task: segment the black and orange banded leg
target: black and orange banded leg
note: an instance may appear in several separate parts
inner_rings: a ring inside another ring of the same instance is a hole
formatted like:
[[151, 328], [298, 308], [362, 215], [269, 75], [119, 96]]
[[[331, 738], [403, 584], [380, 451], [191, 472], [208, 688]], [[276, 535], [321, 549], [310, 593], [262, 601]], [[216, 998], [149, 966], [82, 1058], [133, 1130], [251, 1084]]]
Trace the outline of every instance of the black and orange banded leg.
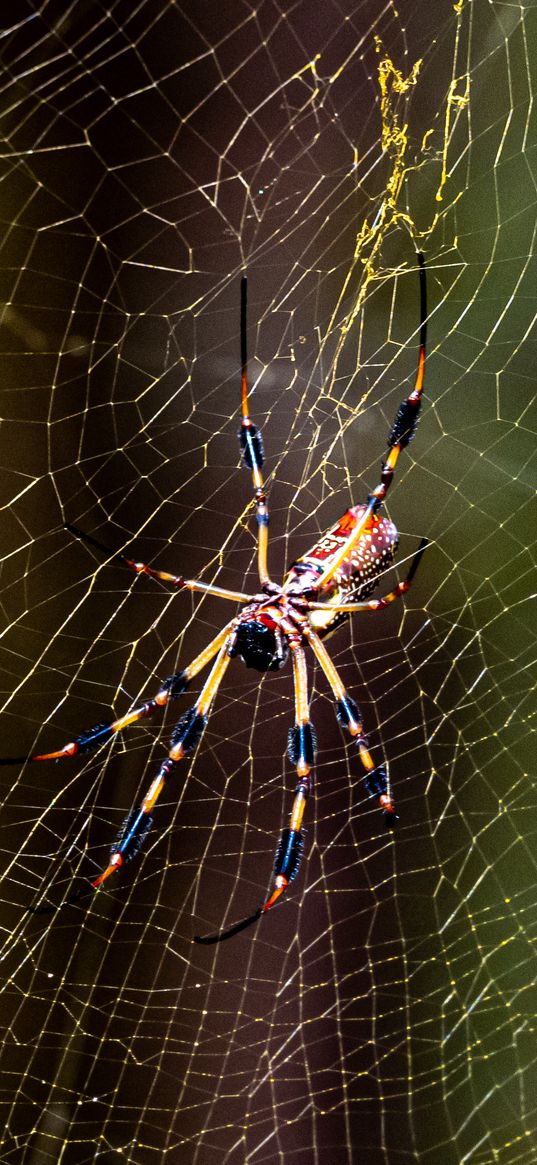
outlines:
[[236, 592], [197, 580], [187, 579], [180, 575], [175, 575], [169, 572], [152, 568], [146, 563], [133, 560], [122, 553], [118, 553], [97, 539], [71, 524], [66, 524], [65, 528], [71, 533], [106, 556], [126, 566], [137, 574], [144, 574], [148, 576], [170, 584], [178, 590], [184, 589], [205, 594], [240, 603], [249, 602], [251, 597], [242, 592]]
[[244, 465], [251, 471], [256, 509], [256, 518], [258, 530], [257, 556], [258, 560], [258, 571], [261, 585], [270, 584], [267, 559], [269, 514], [262, 473], [264, 458], [264, 451], [261, 431], [252, 423], [249, 413], [248, 394], [249, 390], [248, 375], [247, 340], [247, 276], [241, 278], [241, 322], [240, 326], [241, 348], [241, 404], [242, 418], [239, 433], [239, 444]]
[[22, 764], [31, 762], [55, 760], [78, 756], [93, 751], [110, 740], [119, 732], [165, 708], [168, 703], [186, 691], [193, 678], [206, 667], [220, 649], [234, 624], [232, 619], [186, 668], [176, 672], [163, 681], [156, 695], [120, 717], [94, 725], [57, 750], [49, 752], [18, 757], [0, 758], [0, 765]]
[[353, 738], [357, 746], [360, 761], [365, 771], [364, 782], [368, 794], [375, 799], [382, 810], [386, 827], [390, 829], [394, 828], [398, 819], [392, 799], [386, 770], [383, 765], [376, 766], [370, 752], [368, 739], [364, 731], [361, 712], [356, 702], [350, 697], [332, 660], [323, 643], [311, 626], [305, 634], [336, 699], [336, 714], [339, 722]]
[[295, 701], [295, 724], [288, 735], [288, 757], [296, 769], [298, 780], [295, 789], [289, 824], [282, 832], [275, 858], [274, 871], [274, 887], [262, 909], [265, 914], [285, 892], [297, 875], [304, 846], [302, 827], [303, 816], [312, 785], [311, 771], [314, 763], [316, 750], [316, 734], [309, 717], [308, 687], [305, 654], [301, 644], [291, 640]]
[[272, 890], [264, 904], [251, 915], [227, 929], [208, 936], [195, 936], [194, 942], [209, 945], [226, 940], [250, 926], [267, 913], [282, 896], [297, 875], [303, 850], [302, 820], [312, 783], [311, 770], [314, 762], [316, 747], [316, 734], [309, 718], [307, 674], [304, 650], [297, 640], [291, 640], [295, 697], [295, 726], [289, 731], [288, 744], [288, 756], [296, 770], [298, 778], [288, 827], [283, 829], [274, 859], [274, 881]]
[[233, 620], [232, 624], [226, 629], [215, 661], [207, 679], [195, 703], [180, 718], [172, 734], [169, 752], [139, 806], [128, 815], [111, 849], [109, 864], [89, 885], [66, 899], [56, 907], [42, 907], [28, 908], [32, 914], [48, 913], [74, 902], [97, 889], [116, 871], [133, 858], [140, 848], [153, 824], [152, 812], [169, 779], [174, 772], [176, 764], [194, 750], [201, 738], [206, 725], [211, 707], [231, 658], [230, 654], [235, 636], [237, 620]]
[[427, 328], [427, 305], [425, 260], [422, 253], [417, 253], [419, 268], [420, 290], [420, 325], [418, 362], [413, 390], [408, 397], [402, 402], [387, 440], [389, 453], [382, 465], [380, 482], [369, 494], [364, 512], [346, 540], [331, 558], [324, 571], [317, 580], [317, 586], [320, 588], [333, 578], [343, 563], [350, 558], [353, 549], [361, 537], [371, 517], [379, 510], [385, 499], [393, 478], [396, 465], [400, 454], [414, 436], [420, 413], [425, 371]]
[[422, 253], [417, 253], [419, 268], [420, 290], [420, 326], [418, 363], [413, 390], [400, 406], [387, 441], [389, 453], [382, 467], [380, 484], [368, 496], [368, 505], [372, 500], [375, 512], [384, 501], [392, 481], [396, 465], [401, 451], [406, 448], [415, 435], [420, 413], [425, 372], [427, 331], [427, 301], [425, 261]]

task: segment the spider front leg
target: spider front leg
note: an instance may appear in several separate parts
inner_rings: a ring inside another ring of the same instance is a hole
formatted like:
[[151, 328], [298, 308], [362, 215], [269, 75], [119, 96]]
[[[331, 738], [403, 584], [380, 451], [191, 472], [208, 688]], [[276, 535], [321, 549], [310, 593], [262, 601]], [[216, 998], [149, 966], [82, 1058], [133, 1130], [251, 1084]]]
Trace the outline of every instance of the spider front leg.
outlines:
[[[217, 638], [220, 644], [217, 657], [199, 696], [191, 708], [187, 710], [179, 720], [172, 734], [169, 752], [138, 808], [129, 814], [112, 847], [108, 866], [87, 886], [55, 907], [43, 907], [29, 908], [31, 913], [48, 913], [63, 906], [77, 901], [90, 892], [99, 888], [112, 874], [135, 856], [153, 824], [152, 812], [169, 779], [174, 772], [176, 764], [194, 750], [200, 740], [206, 725], [211, 707], [230, 661], [238, 619], [234, 619]], [[207, 654], [207, 648], [202, 656]]]
[[310, 626], [305, 632], [307, 638], [336, 699], [336, 712], [339, 723], [347, 730], [356, 742], [361, 763], [365, 771], [364, 783], [369, 795], [375, 799], [383, 810], [385, 826], [390, 829], [394, 828], [398, 819], [389, 788], [386, 768], [382, 765], [376, 767], [369, 750], [369, 743], [364, 731], [361, 714], [357, 704], [349, 695], [329, 654], [321, 640]]

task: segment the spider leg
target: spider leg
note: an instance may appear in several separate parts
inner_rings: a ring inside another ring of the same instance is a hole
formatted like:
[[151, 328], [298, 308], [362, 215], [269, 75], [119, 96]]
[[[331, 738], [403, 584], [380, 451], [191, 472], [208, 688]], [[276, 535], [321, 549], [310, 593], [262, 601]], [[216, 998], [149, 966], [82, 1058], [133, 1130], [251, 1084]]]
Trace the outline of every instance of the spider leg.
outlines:
[[386, 768], [382, 765], [376, 767], [370, 753], [368, 739], [364, 732], [361, 713], [357, 704], [349, 695], [333, 662], [326, 648], [314, 630], [310, 627], [304, 632], [325, 675], [336, 699], [336, 712], [339, 723], [348, 730], [358, 746], [359, 757], [365, 772], [364, 782], [369, 795], [375, 798], [384, 812], [384, 821], [387, 828], [393, 828], [398, 820], [390, 793]]
[[235, 637], [235, 620], [233, 627], [227, 634], [208, 677], [195, 703], [180, 718], [172, 734], [171, 745], [167, 758], [163, 761], [138, 810], [133, 811], [119, 835], [115, 845], [112, 849], [110, 864], [92, 883], [93, 888], [97, 888], [118, 868], [135, 854], [152, 825], [151, 813], [177, 763], [190, 753], [198, 744], [206, 726], [210, 709], [231, 658], [229, 652]]
[[63, 906], [77, 901], [82, 897], [101, 886], [112, 874], [135, 856], [153, 824], [151, 813], [175, 768], [176, 764], [191, 752], [198, 744], [207, 723], [209, 712], [231, 658], [229, 653], [235, 637], [236, 620], [227, 628], [211, 671], [195, 703], [179, 720], [172, 734], [169, 752], [138, 808], [129, 814], [112, 847], [108, 866], [88, 885], [55, 907], [42, 907], [28, 908], [31, 913], [41, 914], [53, 912]]
[[38, 761], [57, 760], [89, 752], [107, 742], [118, 732], [164, 708], [171, 701], [185, 691], [193, 678], [211, 661], [226, 639], [235, 622], [231, 620], [185, 669], [175, 672], [162, 683], [161, 687], [155, 696], [122, 716], [110, 721], [99, 723], [81, 733], [72, 741], [66, 744], [58, 750], [43, 754], [36, 754], [20, 757], [0, 758], [0, 765], [19, 764]]
[[380, 482], [368, 496], [366, 508], [359, 521], [317, 580], [317, 586], [321, 587], [334, 577], [344, 561], [350, 557], [353, 548], [360, 538], [371, 517], [382, 505], [392, 481], [395, 469], [401, 450], [406, 448], [415, 433], [420, 413], [425, 370], [427, 326], [426, 272], [423, 253], [418, 252], [417, 256], [419, 267], [420, 291], [420, 323], [418, 363], [413, 390], [400, 406], [387, 441], [389, 453], [382, 466]]
[[151, 568], [148, 564], [132, 560], [123, 554], [116, 552], [98, 540], [71, 524], [65, 524], [65, 528], [74, 535], [112, 559], [125, 565], [138, 574], [145, 574], [149, 576], [171, 584], [178, 589], [185, 589], [210, 595], [237, 602], [249, 602], [252, 597], [242, 592], [236, 592], [197, 580], [186, 579], [182, 576], [174, 575], [168, 572]]
[[209, 945], [228, 939], [254, 923], [280, 899], [297, 875], [304, 845], [302, 827], [303, 815], [312, 784], [311, 772], [316, 750], [316, 734], [309, 718], [307, 672], [304, 650], [296, 638], [289, 641], [292, 654], [295, 697], [295, 726], [289, 731], [288, 744], [288, 755], [292, 764], [296, 766], [298, 781], [295, 790], [289, 825], [282, 832], [275, 856], [273, 889], [264, 904], [251, 915], [227, 929], [208, 936], [195, 936], [194, 942]]
[[256, 509], [256, 518], [258, 530], [258, 544], [257, 548], [258, 570], [261, 586], [270, 584], [267, 561], [269, 514], [264, 487], [263, 477], [261, 472], [264, 460], [264, 450], [261, 432], [252, 422], [249, 414], [248, 393], [249, 389], [248, 378], [247, 343], [247, 276], [242, 276], [241, 283], [241, 395], [242, 418], [239, 433], [239, 443], [244, 466], [251, 470]]
[[295, 724], [288, 734], [288, 758], [296, 768], [298, 780], [295, 790], [289, 825], [282, 832], [275, 857], [274, 872], [275, 878], [273, 891], [261, 909], [265, 914], [284, 893], [297, 874], [303, 850], [302, 819], [313, 781], [311, 773], [316, 751], [316, 734], [309, 717], [307, 670], [304, 650], [299, 643], [291, 641], [295, 700]]
[[[381, 611], [394, 601], [407, 593], [418, 568], [423, 554], [429, 542], [428, 538], [423, 538], [412, 560], [406, 579], [396, 585], [394, 589], [383, 596], [362, 602], [335, 604], [329, 603], [329, 609], [333, 611], [351, 613]], [[312, 601], [307, 604], [310, 610], [327, 610], [327, 604]]]
[[418, 362], [414, 386], [410, 394], [401, 404], [387, 440], [389, 452], [386, 461], [382, 466], [381, 481], [368, 497], [368, 504], [373, 498], [375, 511], [383, 503], [391, 483], [399, 455], [414, 437], [419, 417], [425, 373], [427, 326], [426, 270], [423, 253], [417, 253], [420, 283], [420, 330]]

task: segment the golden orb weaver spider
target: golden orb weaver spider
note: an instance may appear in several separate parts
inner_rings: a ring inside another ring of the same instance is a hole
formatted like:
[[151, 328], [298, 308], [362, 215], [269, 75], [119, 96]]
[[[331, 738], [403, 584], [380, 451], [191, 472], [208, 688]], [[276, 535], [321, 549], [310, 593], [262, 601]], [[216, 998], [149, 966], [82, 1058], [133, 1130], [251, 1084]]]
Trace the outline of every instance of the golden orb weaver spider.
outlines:
[[422, 538], [405, 580], [381, 598], [368, 598], [395, 557], [399, 534], [390, 519], [378, 515], [389, 488], [400, 453], [414, 436], [420, 411], [425, 372], [427, 317], [425, 257], [417, 252], [420, 289], [419, 353], [414, 388], [399, 408], [387, 441], [388, 453], [381, 470], [380, 481], [363, 504], [352, 506], [318, 543], [291, 565], [281, 586], [270, 580], [267, 561], [269, 515], [262, 474], [264, 455], [261, 434], [250, 418], [247, 360], [247, 279], [241, 280], [241, 400], [242, 414], [239, 441], [243, 464], [251, 471], [257, 524], [257, 561], [261, 592], [253, 596], [177, 576], [118, 554], [74, 525], [65, 526], [75, 536], [139, 574], [145, 574], [178, 588], [209, 594], [245, 605], [188, 666], [165, 680], [155, 696], [119, 718], [93, 726], [55, 752], [0, 759], [0, 765], [54, 760], [86, 753], [110, 740], [116, 733], [159, 710], [185, 691], [192, 680], [214, 659], [213, 666], [194, 704], [180, 718], [171, 736], [171, 747], [139, 806], [128, 815], [112, 848], [108, 866], [88, 885], [56, 906], [31, 906], [31, 913], [50, 913], [96, 890], [137, 853], [152, 825], [152, 811], [175, 768], [200, 742], [212, 705], [231, 658], [239, 655], [247, 666], [262, 672], [281, 668], [291, 653], [295, 699], [295, 724], [289, 731], [287, 752], [298, 778], [288, 827], [282, 831], [275, 858], [272, 889], [265, 901], [253, 914], [222, 932], [193, 939], [199, 943], [213, 944], [235, 935], [267, 913], [282, 896], [297, 875], [303, 848], [302, 819], [311, 787], [316, 745], [315, 732], [309, 716], [308, 683], [305, 646], [311, 649], [335, 697], [337, 719], [357, 744], [366, 790], [381, 806], [387, 828], [393, 828], [397, 819], [384, 765], [374, 765], [358, 706], [348, 693], [322, 640], [353, 613], [380, 611], [408, 591], [428, 541]]

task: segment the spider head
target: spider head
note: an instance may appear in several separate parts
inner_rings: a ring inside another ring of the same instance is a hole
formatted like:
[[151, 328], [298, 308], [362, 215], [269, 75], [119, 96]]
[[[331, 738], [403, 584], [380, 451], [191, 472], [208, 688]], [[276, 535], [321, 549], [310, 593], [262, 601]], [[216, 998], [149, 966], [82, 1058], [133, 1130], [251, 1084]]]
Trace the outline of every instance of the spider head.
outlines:
[[276, 623], [271, 617], [261, 613], [255, 618], [248, 618], [243, 620], [238, 627], [233, 651], [233, 655], [239, 655], [247, 667], [263, 672], [271, 670], [277, 670], [283, 666], [287, 658], [288, 651], [287, 642]]

